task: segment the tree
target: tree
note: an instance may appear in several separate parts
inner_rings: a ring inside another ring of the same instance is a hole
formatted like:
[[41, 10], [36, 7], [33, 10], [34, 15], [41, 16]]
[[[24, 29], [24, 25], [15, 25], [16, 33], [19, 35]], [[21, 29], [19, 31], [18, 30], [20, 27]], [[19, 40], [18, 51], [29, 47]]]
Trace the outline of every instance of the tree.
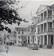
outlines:
[[[4, 29], [8, 31], [8, 32], [12, 32], [10, 31], [12, 30], [7, 27], [5, 27], [2, 25], [2, 21], [4, 24], [11, 24], [12, 26], [12, 23], [18, 23], [16, 24], [20, 25], [20, 23], [22, 20], [22, 18], [20, 18], [18, 13], [17, 13], [15, 9], [10, 8], [11, 5], [16, 3], [14, 2], [16, 1], [10, 0], [1, 0], [0, 3], [0, 31], [3, 31]], [[19, 2], [19, 1], [18, 0], [18, 2]]]

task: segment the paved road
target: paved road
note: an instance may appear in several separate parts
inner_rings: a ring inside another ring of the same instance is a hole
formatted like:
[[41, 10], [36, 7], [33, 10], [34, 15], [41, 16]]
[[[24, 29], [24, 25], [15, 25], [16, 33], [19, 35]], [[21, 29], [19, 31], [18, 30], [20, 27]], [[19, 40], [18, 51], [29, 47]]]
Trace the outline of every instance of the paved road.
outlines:
[[33, 50], [30, 49], [25, 47], [11, 47], [7, 55], [5, 56], [54, 56], [54, 49], [45, 49]]

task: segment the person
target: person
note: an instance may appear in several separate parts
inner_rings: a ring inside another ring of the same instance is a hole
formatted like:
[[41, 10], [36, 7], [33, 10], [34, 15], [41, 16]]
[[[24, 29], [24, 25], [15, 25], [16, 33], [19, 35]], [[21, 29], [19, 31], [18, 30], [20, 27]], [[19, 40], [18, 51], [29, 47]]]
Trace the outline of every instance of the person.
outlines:
[[7, 54], [9, 50], [9, 46], [7, 45], [5, 46], [6, 50], [6, 52]]

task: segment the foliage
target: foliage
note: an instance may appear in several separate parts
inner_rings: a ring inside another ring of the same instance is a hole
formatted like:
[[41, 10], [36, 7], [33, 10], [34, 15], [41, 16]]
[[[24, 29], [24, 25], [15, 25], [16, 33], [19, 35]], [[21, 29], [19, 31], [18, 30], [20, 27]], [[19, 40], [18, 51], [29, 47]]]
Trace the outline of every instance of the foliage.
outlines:
[[5, 27], [2, 25], [2, 21], [4, 24], [11, 24], [12, 26], [12, 23], [18, 23], [16, 24], [20, 25], [20, 23], [22, 20], [19, 16], [17, 12], [15, 11], [17, 10], [15, 10], [11, 8], [10, 9], [11, 4], [14, 4], [16, 2], [12, 0], [2, 0], [4, 1], [1, 0], [0, 3], [0, 31], [3, 31], [4, 29], [8, 31], [8, 32], [12, 32], [10, 31], [12, 30], [7, 27]]

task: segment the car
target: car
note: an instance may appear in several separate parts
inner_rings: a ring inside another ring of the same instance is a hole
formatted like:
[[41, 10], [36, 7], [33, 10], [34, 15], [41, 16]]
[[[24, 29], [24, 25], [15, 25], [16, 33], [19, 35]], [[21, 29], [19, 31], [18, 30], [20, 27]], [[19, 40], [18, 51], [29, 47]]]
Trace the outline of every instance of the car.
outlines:
[[38, 45], [36, 44], [31, 44], [30, 47], [30, 49], [34, 50], [38, 50]]

